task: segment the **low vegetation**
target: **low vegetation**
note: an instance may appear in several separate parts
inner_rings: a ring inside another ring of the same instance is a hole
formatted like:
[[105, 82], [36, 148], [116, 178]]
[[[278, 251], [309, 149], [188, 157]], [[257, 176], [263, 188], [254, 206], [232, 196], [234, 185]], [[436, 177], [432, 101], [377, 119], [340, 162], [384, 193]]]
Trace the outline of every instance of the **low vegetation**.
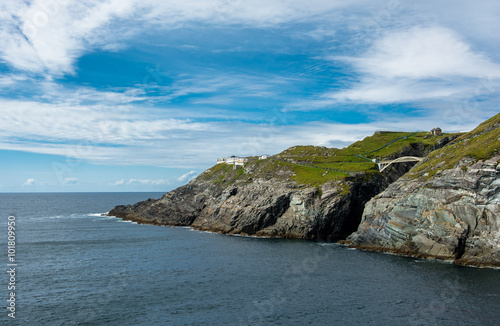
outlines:
[[462, 164], [470, 164], [477, 161], [489, 159], [500, 153], [500, 114], [499, 114], [484, 122], [472, 131], [461, 136], [447, 146], [430, 153], [426, 160], [421, 164], [413, 169], [409, 175], [412, 177], [424, 176], [428, 178], [434, 175], [440, 170], [449, 169], [460, 166], [463, 171], [467, 171], [467, 166]]
[[419, 146], [429, 151], [437, 147], [441, 139], [451, 135], [447, 134], [440, 136], [431, 136], [426, 132], [413, 133], [405, 132], [378, 132], [345, 148], [341, 149], [313, 146], [294, 146], [268, 159], [260, 160], [256, 157], [250, 157], [245, 167], [238, 167], [234, 170], [232, 165], [218, 164], [201, 174], [199, 178], [206, 180], [211, 180], [216, 184], [226, 185], [231, 183], [246, 182], [252, 182], [256, 179], [268, 179], [275, 178], [285, 180], [292, 180], [299, 186], [318, 186], [331, 181], [340, 181], [349, 176], [364, 174], [378, 173], [378, 166], [372, 159], [380, 161], [396, 157], [406, 148], [414, 146]]

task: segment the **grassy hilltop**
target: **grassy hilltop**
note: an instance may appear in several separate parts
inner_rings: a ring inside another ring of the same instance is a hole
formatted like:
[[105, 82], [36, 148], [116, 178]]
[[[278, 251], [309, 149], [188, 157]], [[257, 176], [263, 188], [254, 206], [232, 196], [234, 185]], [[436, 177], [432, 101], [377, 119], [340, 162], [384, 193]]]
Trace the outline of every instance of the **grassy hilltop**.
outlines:
[[250, 157], [248, 162], [245, 166], [234, 169], [232, 165], [218, 164], [204, 172], [199, 176], [205, 180], [211, 180], [216, 184], [223, 186], [233, 183], [245, 182], [249, 183], [258, 178], [265, 179], [275, 178], [292, 180], [299, 186], [318, 186], [330, 181], [340, 181], [351, 175], [378, 173], [378, 166], [371, 159], [383, 160], [396, 158], [407, 150], [417, 148], [422, 152], [428, 152], [438, 147], [446, 137], [456, 137], [458, 134], [444, 134], [440, 136], [432, 136], [427, 132], [412, 133], [408, 132], [378, 132], [345, 148], [341, 149], [312, 146], [294, 146], [268, 159], [260, 160], [256, 157]]
[[497, 115], [482, 123], [472, 131], [462, 135], [446, 146], [429, 154], [423, 163], [414, 169], [409, 173], [409, 177], [417, 177], [421, 176], [429, 178], [436, 174], [440, 171], [453, 168], [460, 165], [465, 172], [472, 161], [476, 162], [480, 160], [486, 160], [491, 158], [500, 152], [500, 128], [497, 127], [500, 125], [500, 114]]

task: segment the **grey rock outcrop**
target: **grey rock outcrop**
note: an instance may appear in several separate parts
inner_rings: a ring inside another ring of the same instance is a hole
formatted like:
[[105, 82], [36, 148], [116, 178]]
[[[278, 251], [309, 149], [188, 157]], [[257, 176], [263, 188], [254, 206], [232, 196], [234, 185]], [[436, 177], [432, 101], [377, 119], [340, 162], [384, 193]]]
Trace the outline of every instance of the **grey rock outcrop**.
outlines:
[[191, 226], [197, 229], [232, 234], [241, 234], [261, 236], [329, 240], [344, 238], [356, 229], [361, 218], [362, 209], [367, 200], [385, 188], [390, 183], [381, 174], [374, 174], [370, 177], [364, 176], [347, 182], [327, 183], [320, 188], [314, 187], [299, 187], [292, 182], [273, 179], [258, 179], [250, 183], [246, 182], [235, 183], [229, 187], [219, 187], [210, 181], [204, 181], [200, 178], [192, 181], [187, 185], [167, 193], [159, 200], [152, 199], [132, 205], [115, 207], [109, 215], [148, 224], [182, 226]]
[[500, 266], [500, 170], [496, 162], [500, 160], [499, 156], [487, 161], [474, 163], [469, 169], [457, 168], [443, 171], [440, 175], [425, 182], [418, 179], [409, 179], [403, 178], [390, 185], [386, 190], [367, 203], [359, 229], [348, 238], [354, 247], [386, 251], [406, 255], [453, 260], [463, 264], [483, 266]]
[[[346, 243], [356, 248], [390, 252], [410, 256], [451, 260], [458, 264], [480, 266], [500, 266], [500, 162], [499, 115], [491, 119], [490, 123], [479, 127], [465, 137], [460, 138], [454, 145], [431, 154], [429, 159], [416, 167], [366, 204], [361, 223], [357, 231], [348, 237]], [[484, 155], [484, 159], [477, 159], [473, 155]]]
[[200, 184], [192, 182], [189, 184], [166, 193], [161, 199], [150, 199], [131, 205], [118, 205], [107, 214], [125, 219], [145, 224], [181, 226], [190, 226], [205, 206], [205, 201], [207, 197], [220, 196], [222, 190], [207, 183]]
[[[233, 169], [225, 164], [219, 164], [209, 169], [188, 184], [171, 191], [158, 200], [151, 199], [134, 205], [118, 206], [109, 212], [110, 215], [142, 223], [179, 226], [191, 226], [197, 229], [224, 233], [276, 237], [331, 240], [344, 239], [358, 228], [365, 203], [409, 170], [415, 163], [405, 163], [391, 166], [383, 173], [378, 172], [375, 165], [363, 172], [350, 173], [349, 177], [341, 176], [327, 168], [310, 167], [329, 161], [336, 162], [344, 160], [353, 161], [352, 153], [362, 148], [369, 149], [372, 141], [380, 147], [380, 138], [368, 137], [364, 140], [353, 144], [347, 157], [342, 157], [342, 150], [310, 146], [296, 146], [264, 161], [256, 159], [249, 161], [244, 168]], [[440, 147], [457, 136], [452, 136], [432, 145], [423, 138], [417, 138], [405, 147], [399, 147], [389, 155], [411, 155], [424, 156], [436, 147]], [[368, 164], [356, 157], [352, 167], [356, 168]], [[303, 181], [296, 181], [296, 172], [301, 175]]]
[[[500, 196], [498, 133], [500, 114], [496, 120], [467, 135], [453, 135], [443, 138], [431, 148], [422, 142], [413, 144], [390, 154], [395, 157], [430, 155], [403, 177], [398, 179], [412, 168], [413, 162], [393, 165], [382, 173], [372, 170], [341, 179], [332, 179], [314, 186], [301, 184], [294, 179], [296, 166], [307, 166], [301, 155], [315, 163], [310, 148], [291, 148], [287, 153], [298, 162], [286, 162], [279, 156], [262, 162], [253, 160], [243, 168], [234, 169], [224, 164], [214, 166], [186, 185], [173, 190], [157, 200], [152, 199], [132, 205], [114, 207], [108, 214], [129, 220], [158, 225], [191, 226], [196, 229], [224, 233], [276, 237], [329, 240], [346, 239], [350, 246], [419, 257], [447, 259], [463, 264], [482, 266], [500, 266], [499, 234]], [[482, 159], [472, 159], [476, 152], [486, 157]], [[452, 145], [445, 145], [452, 140]]]

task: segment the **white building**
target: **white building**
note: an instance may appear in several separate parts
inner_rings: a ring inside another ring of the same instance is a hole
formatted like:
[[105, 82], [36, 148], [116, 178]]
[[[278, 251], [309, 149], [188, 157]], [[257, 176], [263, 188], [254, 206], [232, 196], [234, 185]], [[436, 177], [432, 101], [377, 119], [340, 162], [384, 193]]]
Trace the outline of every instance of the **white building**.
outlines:
[[259, 160], [262, 160], [270, 158], [271, 155], [267, 154], [265, 154], [260, 156], [259, 155]]
[[218, 158], [217, 163], [218, 164], [225, 163], [230, 165], [243, 166], [244, 166], [244, 164], [248, 162], [248, 158], [243, 157], [231, 156], [229, 157], [224, 157]]
[[237, 158], [234, 163], [235, 166], [244, 166], [248, 161], [248, 159], [246, 158]]

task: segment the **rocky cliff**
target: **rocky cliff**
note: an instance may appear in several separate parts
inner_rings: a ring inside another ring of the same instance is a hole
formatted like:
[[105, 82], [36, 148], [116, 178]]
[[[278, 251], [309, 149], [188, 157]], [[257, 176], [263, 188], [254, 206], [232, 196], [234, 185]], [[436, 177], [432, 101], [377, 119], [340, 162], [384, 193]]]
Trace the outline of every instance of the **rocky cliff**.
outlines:
[[343, 238], [355, 231], [361, 218], [362, 208], [368, 199], [372, 197], [388, 185], [388, 181], [380, 174], [373, 174], [369, 176], [364, 175], [350, 180], [326, 183], [320, 187], [310, 187], [298, 185], [293, 182], [274, 178], [237, 181], [229, 185], [219, 186], [210, 179], [205, 181], [203, 175], [186, 185], [164, 195], [161, 199], [144, 201], [131, 206], [117, 206], [108, 214], [143, 223], [162, 225], [192, 226], [198, 229], [224, 233], [276, 237], [315, 239], [334, 239]]
[[404, 255], [452, 260], [459, 264], [482, 266], [500, 266], [500, 114], [487, 121], [471, 132], [458, 138], [451, 144], [432, 153], [408, 173], [366, 204], [359, 229], [348, 238], [347, 243], [352, 247], [391, 252]]
[[457, 135], [429, 138], [426, 133], [389, 133], [371, 136], [344, 149], [333, 149], [309, 146], [296, 146], [263, 161], [252, 157], [246, 166], [234, 169], [233, 165], [219, 164], [206, 171], [188, 184], [166, 194], [159, 200], [150, 200], [127, 206], [117, 206], [108, 214], [142, 223], [192, 226], [198, 229], [225, 233], [264, 236], [328, 240], [343, 239], [357, 229], [366, 202], [384, 189], [392, 182], [408, 171], [412, 164], [402, 164], [393, 167], [383, 174], [378, 172], [377, 165], [370, 160], [374, 157], [390, 158], [408, 154], [422, 156], [453, 139]]

